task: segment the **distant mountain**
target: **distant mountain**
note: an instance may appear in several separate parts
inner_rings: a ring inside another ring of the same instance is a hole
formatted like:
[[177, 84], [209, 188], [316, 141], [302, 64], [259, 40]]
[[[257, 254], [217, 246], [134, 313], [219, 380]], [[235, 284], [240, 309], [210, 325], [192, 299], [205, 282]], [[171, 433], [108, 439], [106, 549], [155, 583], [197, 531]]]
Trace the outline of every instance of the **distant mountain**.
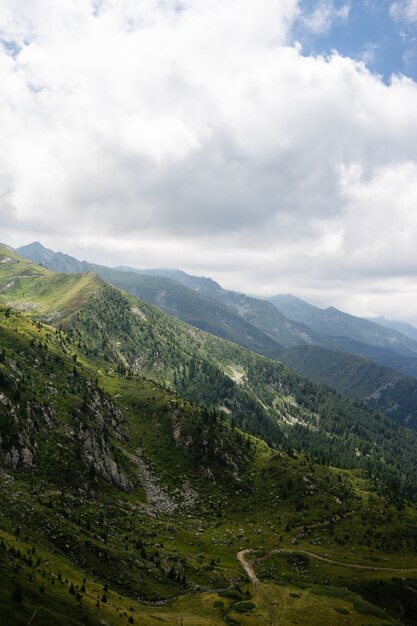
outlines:
[[292, 320], [304, 323], [320, 313], [323, 310], [297, 297], [290, 294], [280, 294], [267, 299], [271, 302], [287, 317]]
[[93, 271], [112, 284], [157, 306], [166, 312], [201, 329], [212, 333], [268, 356], [274, 356], [278, 350], [296, 345], [317, 343], [321, 340], [304, 325], [289, 320], [274, 306], [270, 302], [223, 289], [211, 278], [191, 276], [180, 270], [155, 269], [143, 270], [136, 270], [129, 268], [114, 269], [78, 260], [73, 257], [50, 251], [37, 242], [16, 250], [23, 256], [36, 263], [41, 263], [50, 270], [58, 272], [84, 272]]
[[278, 295], [269, 299], [284, 315], [302, 323], [312, 331], [321, 336], [320, 340], [313, 343], [324, 348], [361, 355], [371, 359], [382, 365], [396, 369], [407, 375], [417, 376], [417, 341], [401, 332], [380, 325], [374, 322], [345, 313], [332, 306], [322, 310], [292, 295]]
[[16, 251], [25, 258], [35, 263], [41, 264], [52, 271], [59, 272], [68, 272], [83, 273], [91, 270], [91, 265], [85, 261], [80, 261], [69, 255], [59, 252], [55, 252], [45, 247], [39, 242], [33, 242], [33, 243], [17, 248]]
[[168, 278], [174, 281], [182, 284], [196, 291], [198, 291], [210, 296], [215, 297], [224, 290], [222, 288], [217, 282], [210, 278], [206, 277], [199, 277], [190, 275], [183, 271], [178, 269], [173, 269], [159, 268], [142, 270], [130, 267], [121, 266], [114, 268], [123, 271], [127, 271], [142, 274], [156, 275], [162, 277]]
[[371, 318], [371, 321], [383, 326], [396, 330], [413, 339], [417, 341], [417, 328], [414, 326], [408, 323], [395, 320], [389, 320], [383, 317], [377, 317], [375, 318]]
[[280, 359], [299, 373], [314, 382], [326, 384], [340, 392], [344, 396], [359, 400], [364, 400], [370, 407], [380, 410], [402, 424], [410, 427], [417, 428], [417, 380], [412, 377], [408, 377], [386, 367], [379, 365], [364, 357], [328, 350], [315, 346], [298, 346], [281, 353]]
[[200, 329], [238, 344], [261, 354], [275, 358], [282, 347], [280, 343], [269, 336], [261, 330], [219, 302], [170, 279], [158, 275], [142, 274], [125, 271], [115, 270], [99, 266], [91, 266], [104, 280], [156, 306], [167, 313]]
[[388, 349], [398, 354], [409, 357], [417, 357], [417, 341], [412, 340], [401, 333], [388, 328], [383, 327], [378, 324], [343, 312], [333, 307], [329, 307], [311, 318], [306, 324], [312, 329], [319, 333], [335, 337], [347, 337], [351, 340], [367, 344], [371, 346]]
[[305, 326], [290, 320], [284, 314], [277, 312], [277, 308], [271, 305], [269, 301], [260, 299], [236, 292], [223, 289], [219, 284], [210, 278], [193, 276], [179, 270], [162, 269], [142, 270], [131, 268], [119, 268], [125, 271], [131, 271], [141, 274], [146, 273], [165, 277], [175, 281], [207, 297], [213, 298], [220, 302], [235, 313], [266, 334], [273, 340], [287, 347], [305, 344], [312, 344], [321, 340]]
[[79, 260], [45, 248], [38, 242], [18, 249], [26, 258], [59, 272], [77, 271], [82, 272], [93, 271], [112, 284], [119, 287], [170, 314], [200, 329], [236, 343], [260, 354], [274, 358], [283, 350], [300, 345], [314, 345], [330, 350], [363, 356], [379, 364], [417, 378], [417, 342], [398, 332], [344, 313], [333, 308], [323, 310], [291, 295], [273, 297], [271, 302], [224, 289], [215, 281], [206, 277], [191, 276], [181, 270], [155, 269], [140, 270], [124, 267], [113, 269]]

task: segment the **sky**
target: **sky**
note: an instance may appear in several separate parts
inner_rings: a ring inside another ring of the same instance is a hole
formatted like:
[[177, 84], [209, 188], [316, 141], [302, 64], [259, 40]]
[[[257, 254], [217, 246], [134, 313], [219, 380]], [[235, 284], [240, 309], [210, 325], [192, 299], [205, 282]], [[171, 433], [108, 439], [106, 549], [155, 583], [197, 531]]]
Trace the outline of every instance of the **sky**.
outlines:
[[291, 292], [320, 306], [332, 305], [360, 316], [383, 315], [417, 324], [417, 0], [47, 0], [1, 0], [0, 11], [0, 240], [15, 247], [37, 240], [50, 247], [96, 263], [141, 267], [177, 267], [194, 274], [210, 276], [228, 288], [262, 296]]

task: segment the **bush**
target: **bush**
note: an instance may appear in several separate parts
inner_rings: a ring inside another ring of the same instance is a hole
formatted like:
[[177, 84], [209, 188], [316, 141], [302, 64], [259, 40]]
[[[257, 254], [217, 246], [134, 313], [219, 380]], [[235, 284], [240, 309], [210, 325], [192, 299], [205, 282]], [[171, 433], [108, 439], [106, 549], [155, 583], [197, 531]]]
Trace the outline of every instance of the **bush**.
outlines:
[[253, 602], [247, 601], [242, 601], [244, 602], [240, 602], [233, 607], [233, 610], [238, 613], [245, 613], [255, 608], [256, 608], [256, 606]]
[[243, 598], [240, 592], [236, 590], [227, 589], [219, 592], [219, 596], [229, 599], [238, 600], [243, 600]]

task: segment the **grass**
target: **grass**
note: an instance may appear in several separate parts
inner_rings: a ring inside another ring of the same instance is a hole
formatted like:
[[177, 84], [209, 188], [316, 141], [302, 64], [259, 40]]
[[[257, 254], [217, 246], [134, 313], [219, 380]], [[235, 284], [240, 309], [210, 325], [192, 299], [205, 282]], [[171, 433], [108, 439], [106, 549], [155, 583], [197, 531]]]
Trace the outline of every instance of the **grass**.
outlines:
[[[305, 454], [272, 449], [264, 441], [244, 432], [156, 382], [137, 375], [116, 373], [114, 363], [85, 348], [88, 337], [75, 331], [72, 335], [32, 319], [30, 315], [0, 307], [0, 369], [3, 399], [0, 405], [2, 445], [28, 446], [35, 452], [33, 472], [0, 470], [0, 560], [6, 574], [0, 586], [0, 604], [6, 624], [27, 624], [36, 611], [34, 624], [92, 624], [104, 620], [110, 624], [127, 624], [130, 617], [140, 624], [224, 624], [226, 613], [230, 624], [269, 624], [270, 601], [289, 623], [316, 623], [387, 624], [393, 621], [380, 611], [386, 608], [396, 615], [412, 615], [410, 595], [416, 583], [410, 573], [407, 584], [399, 585], [397, 572], [379, 572], [376, 567], [417, 567], [416, 544], [417, 507], [409, 501], [400, 512], [388, 495], [382, 495], [369, 475], [362, 469], [342, 469], [320, 464]], [[35, 272], [46, 289], [31, 290], [43, 312], [53, 311], [57, 301], [67, 314], [85, 298], [97, 314], [90, 292], [102, 287], [89, 274], [71, 290], [72, 275], [61, 289], [53, 285], [53, 276], [40, 267]], [[97, 472], [80, 444], [87, 432], [99, 451], [99, 460], [108, 448], [117, 467], [130, 480], [130, 489], [123, 492]], [[288, 552], [257, 564], [261, 594], [253, 594], [235, 556], [239, 549], [253, 548], [259, 556], [278, 547]], [[142, 469], [132, 459], [138, 454], [157, 486], [177, 505], [171, 515], [152, 505]], [[293, 549], [312, 551], [342, 561], [375, 565], [375, 571], [364, 572], [307, 558], [294, 560]], [[255, 391], [285, 409], [289, 403], [276, 390]], [[250, 377], [252, 356], [239, 369]], [[186, 356], [188, 335], [178, 343]], [[45, 409], [52, 409], [51, 425], [45, 422]], [[147, 322], [142, 320], [144, 334], [148, 333]], [[221, 359], [213, 346], [214, 358]]]

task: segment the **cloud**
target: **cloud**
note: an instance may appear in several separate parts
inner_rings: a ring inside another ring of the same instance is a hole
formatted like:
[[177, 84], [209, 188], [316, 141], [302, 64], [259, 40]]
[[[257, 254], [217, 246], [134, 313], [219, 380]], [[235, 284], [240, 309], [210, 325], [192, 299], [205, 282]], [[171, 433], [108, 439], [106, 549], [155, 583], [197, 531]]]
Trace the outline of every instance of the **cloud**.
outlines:
[[376, 56], [377, 52], [379, 49], [379, 45], [374, 42], [368, 42], [363, 51], [360, 53], [359, 58], [363, 63], [369, 67], [375, 64]]
[[417, 20], [417, 0], [399, 0], [392, 3], [390, 7], [390, 14], [394, 19], [399, 21], [403, 21], [414, 24]]
[[320, 0], [312, 11], [301, 16], [301, 21], [305, 29], [314, 34], [323, 34], [329, 31], [335, 23], [345, 22], [348, 18], [350, 13], [350, 4], [345, 4], [341, 7], [336, 7], [333, 0]]
[[[0, 48], [0, 119], [0, 215], [1, 239], [17, 246], [37, 238], [52, 247], [103, 263], [180, 267], [193, 272], [213, 275], [229, 287], [264, 294], [285, 290], [305, 295], [322, 304], [333, 303], [362, 312], [394, 302], [385, 292], [396, 293], [395, 304], [417, 319], [413, 285], [417, 264], [417, 233], [415, 220], [417, 159], [417, 85], [401, 76], [386, 84], [358, 61], [338, 55], [306, 56], [292, 40], [294, 24], [303, 17], [297, 0], [259, 0], [255, 11], [251, 0], [104, 0], [100, 2], [36, 0], [3, 0], [0, 6], [0, 38], [8, 43]], [[341, 20], [348, 15], [329, 3], [320, 3], [316, 8]]]

